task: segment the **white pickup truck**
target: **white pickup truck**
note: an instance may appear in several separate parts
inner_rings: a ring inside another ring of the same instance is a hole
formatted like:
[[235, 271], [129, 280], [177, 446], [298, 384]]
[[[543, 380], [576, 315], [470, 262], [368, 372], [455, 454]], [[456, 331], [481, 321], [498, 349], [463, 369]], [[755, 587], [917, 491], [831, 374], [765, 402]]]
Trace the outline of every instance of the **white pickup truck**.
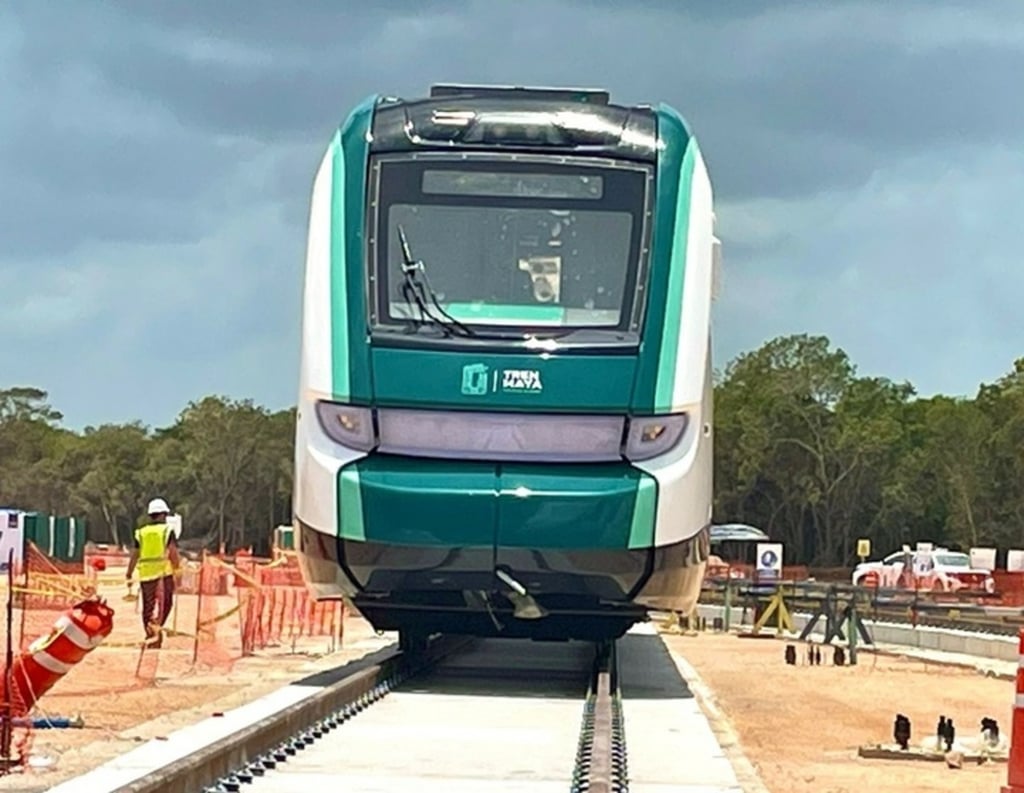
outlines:
[[969, 554], [938, 547], [925, 547], [912, 550], [906, 545], [903, 550], [890, 554], [880, 561], [864, 562], [855, 567], [852, 577], [853, 584], [869, 587], [916, 589], [939, 592], [982, 592], [992, 594], [995, 590], [995, 582], [989, 571], [972, 567]]

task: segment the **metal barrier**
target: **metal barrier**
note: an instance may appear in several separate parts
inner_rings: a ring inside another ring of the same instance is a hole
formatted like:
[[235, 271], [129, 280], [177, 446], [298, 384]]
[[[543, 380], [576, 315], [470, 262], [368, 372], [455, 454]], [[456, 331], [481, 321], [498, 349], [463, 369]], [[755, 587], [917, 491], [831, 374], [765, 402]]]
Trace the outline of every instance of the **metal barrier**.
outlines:
[[871, 616], [875, 621], [883, 620], [935, 627], [951, 628], [1015, 636], [1024, 625], [1024, 609], [989, 605], [993, 597], [980, 593], [935, 593], [919, 590], [859, 586], [848, 583], [833, 583], [806, 581], [753, 582], [745, 580], [707, 579], [701, 597], [702, 603], [725, 604], [744, 603], [756, 607], [777, 592], [782, 592], [788, 606], [814, 612], [824, 600], [831, 598], [853, 603], [861, 616]]

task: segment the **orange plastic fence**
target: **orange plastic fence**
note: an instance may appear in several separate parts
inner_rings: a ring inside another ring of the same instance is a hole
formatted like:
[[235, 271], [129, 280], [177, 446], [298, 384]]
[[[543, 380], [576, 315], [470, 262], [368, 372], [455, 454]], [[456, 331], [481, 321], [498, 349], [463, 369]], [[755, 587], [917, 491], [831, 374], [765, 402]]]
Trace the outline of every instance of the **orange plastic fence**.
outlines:
[[1000, 595], [1000, 605], [1018, 607], [1024, 606], [1024, 572], [997, 570], [992, 573], [995, 583], [996, 592]]
[[[186, 561], [175, 583], [174, 608], [164, 627], [166, 635], [191, 640], [191, 664], [225, 666], [267, 647], [290, 646], [293, 653], [300, 639], [326, 638], [326, 649], [335, 650], [342, 635], [344, 608], [340, 602], [314, 602], [305, 586], [294, 553], [278, 552], [275, 559], [259, 558], [243, 553], [231, 557], [220, 554], [205, 554], [198, 560]], [[132, 643], [119, 637], [131, 634], [140, 648], [144, 639], [141, 618], [142, 601], [138, 589], [124, 589], [127, 555], [106, 549], [91, 551], [81, 563], [58, 563], [29, 542], [24, 562], [16, 572], [15, 602], [19, 610], [19, 633], [31, 642], [33, 633], [56, 611], [64, 610], [84, 598], [96, 596], [114, 600], [118, 626], [126, 626], [114, 642], [119, 648]], [[142, 673], [143, 665], [140, 660], [137, 672]]]
[[250, 654], [258, 649], [289, 644], [294, 648], [296, 641], [301, 638], [322, 636], [330, 638], [332, 649], [341, 637], [343, 609], [339, 602], [315, 602], [305, 588], [279, 586], [252, 589], [245, 598], [242, 623], [242, 654]]
[[[248, 656], [261, 655], [260, 665], [297, 653], [336, 651], [343, 637], [345, 611], [342, 602], [316, 603], [304, 585], [294, 553], [278, 552], [273, 559], [255, 558], [249, 554], [208, 554], [185, 562], [176, 583], [172, 609], [166, 620], [160, 650], [146, 645], [139, 582], [126, 583], [127, 553], [108, 548], [89, 548], [82, 563], [57, 562], [29, 542], [21, 562], [10, 574], [0, 574], [0, 616], [4, 645], [9, 638], [16, 656], [33, 642], [48, 635], [61, 613], [85, 599], [98, 597], [114, 609], [114, 629], [94, 651], [54, 686], [37, 704], [29, 716], [55, 716], [86, 712], [95, 705], [111, 718], [124, 694], [125, 723], [158, 706], [162, 697], [141, 694], [165, 679], [213, 670], [215, 679]], [[33, 733], [30, 721], [19, 722], [5, 732], [4, 715], [8, 706], [16, 713], [26, 709], [13, 686], [6, 696], [0, 688], [0, 757], [9, 743], [10, 758], [27, 757]], [[12, 626], [8, 632], [3, 607], [9, 598], [13, 609]]]
[[[753, 579], [756, 571], [754, 564], [734, 563], [709, 563], [706, 569], [706, 579], [718, 578], [723, 579], [729, 578], [734, 579]], [[807, 566], [783, 566], [781, 578], [782, 581], [800, 581], [805, 580], [810, 576]]]

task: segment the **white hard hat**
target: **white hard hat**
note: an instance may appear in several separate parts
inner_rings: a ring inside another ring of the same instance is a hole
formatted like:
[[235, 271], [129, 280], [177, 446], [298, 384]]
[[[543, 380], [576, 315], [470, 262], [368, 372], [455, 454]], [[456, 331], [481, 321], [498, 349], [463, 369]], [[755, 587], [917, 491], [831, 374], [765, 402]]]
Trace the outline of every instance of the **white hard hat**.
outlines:
[[166, 502], [161, 498], [157, 498], [150, 501], [147, 510], [147, 514], [152, 515], [160, 513], [170, 513], [170, 509]]

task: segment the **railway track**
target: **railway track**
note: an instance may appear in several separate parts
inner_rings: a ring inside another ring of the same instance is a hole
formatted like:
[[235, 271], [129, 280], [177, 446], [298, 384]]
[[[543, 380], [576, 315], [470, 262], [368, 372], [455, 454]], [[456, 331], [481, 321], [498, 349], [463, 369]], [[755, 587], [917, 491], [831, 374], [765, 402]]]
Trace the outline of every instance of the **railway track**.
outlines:
[[617, 654], [613, 644], [599, 649], [585, 705], [578, 752], [572, 780], [571, 793], [609, 793], [628, 790], [627, 762], [621, 692], [618, 685]]
[[515, 780], [515, 790], [608, 793], [626, 791], [624, 732], [614, 647], [585, 644], [542, 644], [503, 640], [473, 642], [414, 675], [389, 677], [364, 694], [206, 787], [208, 793], [245, 790], [254, 793], [279, 793], [325, 787], [325, 783], [342, 790], [507, 790], [507, 782]]
[[[54, 793], [279, 793], [312, 789], [464, 793], [624, 793], [628, 791], [689, 789], [720, 793], [741, 793], [735, 772], [681, 672], [681, 664], [652, 626], [641, 624], [614, 643], [539, 642], [517, 639], [459, 639], [435, 636], [422, 654], [406, 655], [393, 646], [343, 669], [285, 686], [262, 699], [148, 743], [84, 775], [50, 789]], [[631, 735], [627, 758], [626, 727]]]
[[395, 644], [338, 668], [323, 672], [278, 690], [262, 700], [174, 734], [155, 745], [151, 742], [116, 760], [50, 788], [50, 793], [198, 793], [208, 790], [229, 790], [249, 777], [257, 778], [300, 751], [318, 737], [353, 718], [402, 682], [468, 646], [468, 640], [455, 637], [434, 637], [421, 655], [403, 654]]

